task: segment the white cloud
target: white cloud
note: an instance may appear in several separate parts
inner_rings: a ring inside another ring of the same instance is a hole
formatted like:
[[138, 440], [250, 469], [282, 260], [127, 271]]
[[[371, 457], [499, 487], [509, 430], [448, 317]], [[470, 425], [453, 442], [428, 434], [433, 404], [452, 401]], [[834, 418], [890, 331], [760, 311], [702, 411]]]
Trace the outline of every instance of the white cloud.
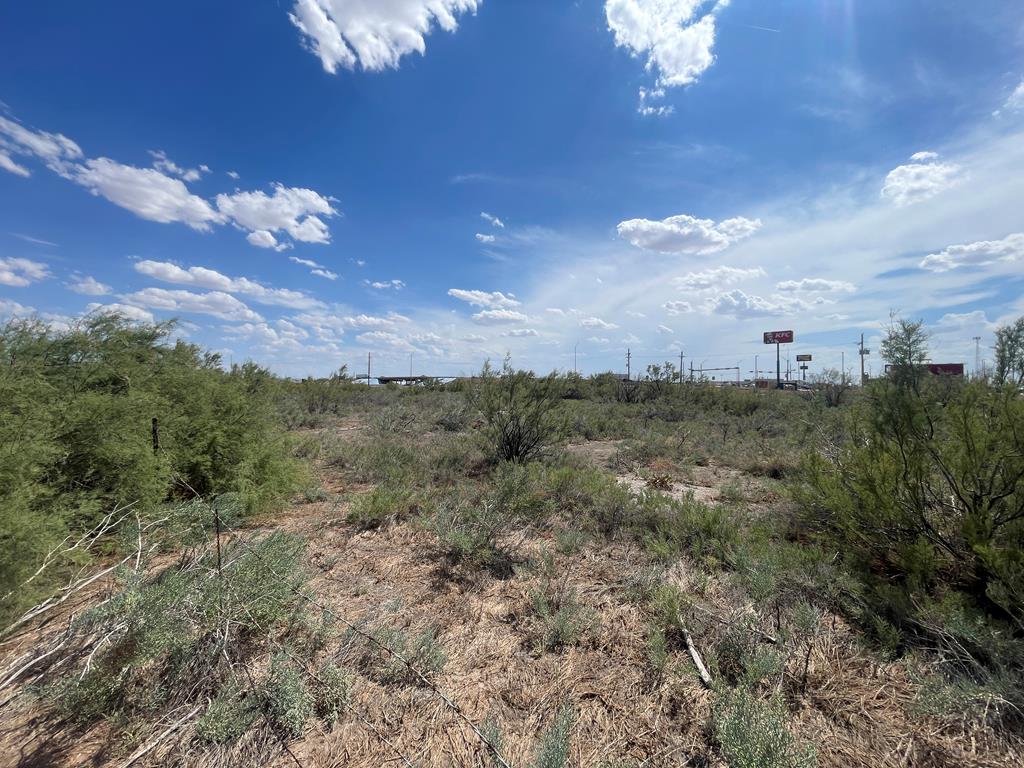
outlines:
[[668, 301], [663, 306], [669, 315], [676, 315], [693, 312], [694, 310], [691, 304], [685, 301]]
[[392, 289], [397, 291], [402, 289], [405, 287], [405, 283], [401, 280], [397, 279], [393, 279], [389, 281], [370, 281], [364, 280], [363, 282], [371, 288], [377, 290], [387, 290]]
[[506, 337], [511, 337], [515, 338], [520, 337], [535, 337], [540, 335], [537, 330], [529, 328], [524, 328], [522, 329], [515, 329], [504, 332], [502, 335]]
[[659, 334], [670, 335], [674, 333], [673, 329], [668, 327], [664, 325], [658, 325], [656, 330], [657, 330]]
[[525, 322], [529, 319], [527, 315], [510, 309], [493, 309], [479, 312], [472, 316], [473, 321], [482, 324], [496, 324]]
[[86, 308], [86, 312], [90, 314], [117, 314], [131, 321], [151, 324], [155, 322], [154, 316], [149, 312], [136, 306], [118, 303], [105, 304], [97, 303], [89, 303]]
[[819, 278], [804, 278], [798, 281], [783, 281], [776, 284], [776, 290], [788, 292], [852, 292], [857, 289], [853, 284], [845, 281], [830, 280]]
[[93, 296], [99, 296], [108, 294], [112, 290], [110, 286], [100, 282], [91, 276], [74, 275], [72, 280], [68, 285], [69, 289], [78, 294]]
[[24, 258], [13, 257], [11, 258], [0, 258], [0, 285], [15, 287], [24, 287], [51, 276], [47, 265]]
[[365, 71], [377, 71], [398, 67], [401, 57], [412, 52], [424, 54], [426, 49], [425, 37], [431, 32], [435, 23], [445, 31], [452, 32], [457, 29], [457, 16], [464, 12], [476, 12], [481, 0], [297, 0], [289, 16], [294, 25], [303, 33], [306, 46], [319, 57], [326, 72], [335, 73], [339, 65], [347, 69], [354, 69], [358, 63]]
[[461, 337], [461, 340], [470, 343], [481, 343], [487, 341], [486, 337], [482, 336], [478, 334], [468, 334]]
[[157, 288], [147, 288], [121, 297], [122, 302], [133, 306], [175, 312], [206, 314], [226, 321], [249, 322], [261, 322], [263, 318], [232, 295], [219, 291], [199, 294], [185, 290], [169, 290]]
[[580, 326], [586, 328], [599, 328], [603, 330], [610, 330], [617, 329], [619, 326], [615, 324], [607, 322], [600, 318], [596, 317], [589, 317], [580, 321]]
[[170, 177], [153, 168], [139, 168], [119, 163], [108, 158], [88, 159], [76, 169], [73, 179], [93, 193], [145, 219], [161, 223], [182, 222], [196, 230], [208, 231], [212, 223], [224, 223], [225, 217], [216, 211], [206, 200], [191, 193], [180, 179]]
[[198, 169], [183, 168], [169, 159], [163, 151], [149, 151], [154, 159], [153, 167], [167, 175], [179, 177], [187, 182], [193, 182], [198, 181], [204, 172], [209, 172], [209, 168], [203, 165]]
[[705, 311], [709, 314], [718, 314], [734, 317], [738, 319], [786, 315], [805, 308], [805, 304], [799, 300], [782, 297], [774, 297], [770, 299], [755, 295], [748, 295], [738, 288], [706, 301]]
[[7, 152], [0, 149], [0, 168], [16, 175], [24, 177], [28, 177], [32, 174], [28, 169], [14, 161], [12, 157]]
[[260, 303], [283, 306], [298, 309], [309, 309], [323, 306], [322, 302], [299, 291], [284, 289], [270, 288], [244, 277], [233, 278], [211, 269], [203, 267], [192, 267], [185, 269], [172, 263], [144, 260], [135, 263], [134, 268], [139, 273], [160, 281], [175, 284], [184, 285], [228, 293], [238, 293], [249, 296]]
[[644, 116], [667, 116], [674, 113], [674, 106], [658, 105], [650, 103], [663, 99], [666, 93], [664, 88], [658, 88], [650, 89], [642, 87], [639, 90], [639, 98], [638, 113]]
[[366, 346], [384, 346], [401, 351], [417, 351], [415, 346], [411, 344], [408, 340], [390, 331], [371, 331], [357, 335], [355, 340], [359, 343]]
[[50, 169], [68, 178], [72, 166], [71, 162], [82, 158], [82, 151], [76, 143], [64, 135], [29, 129], [14, 121], [0, 117], [0, 147], [14, 168], [4, 165], [5, 169], [20, 175], [28, 175], [28, 170], [16, 164], [9, 156], [14, 155], [33, 156], [39, 159]]
[[[216, 205], [221, 214], [228, 217], [238, 226], [253, 233], [261, 231], [268, 233], [286, 232], [293, 240], [310, 243], [326, 244], [330, 242], [330, 232], [320, 216], [331, 217], [337, 213], [329, 200], [311, 189], [286, 187], [278, 183], [273, 185], [273, 195], [268, 195], [262, 191], [237, 192], [230, 195], [222, 194], [216, 196]], [[260, 235], [260, 239], [267, 243], [265, 236]]]
[[761, 227], [761, 221], [738, 217], [717, 222], [709, 219], [699, 219], [685, 214], [670, 217], [660, 221], [645, 219], [633, 219], [620, 222], [617, 228], [619, 236], [638, 247], [663, 253], [704, 255], [722, 251], [734, 243], [750, 236]]
[[937, 152], [918, 152], [911, 156], [909, 164], [899, 166], [887, 174], [881, 193], [882, 197], [890, 200], [897, 205], [902, 206], [924, 201], [957, 184], [961, 179], [961, 167], [955, 164], [939, 162]]
[[927, 255], [920, 263], [921, 268], [935, 272], [944, 272], [965, 266], [984, 266], [1000, 262], [1012, 262], [1024, 258], [1024, 233], [1015, 233], [1001, 240], [989, 241], [980, 241], [967, 244], [952, 245], [940, 252]]
[[467, 290], [454, 288], [447, 291], [448, 295], [452, 297], [468, 303], [473, 306], [478, 306], [485, 309], [508, 308], [519, 306], [520, 302], [500, 291], [488, 292], [477, 290]]
[[293, 245], [290, 243], [279, 243], [272, 233], [267, 230], [261, 229], [252, 232], [246, 237], [247, 241], [252, 245], [263, 248], [272, 249], [279, 252], [290, 249]]
[[240, 179], [240, 175], [238, 172], [231, 170], [232, 171], [227, 171], [226, 174], [227, 175], [234, 180], [236, 180]]
[[1013, 111], [1017, 111], [1024, 110], [1024, 77], [1005, 102], [1004, 108]]
[[312, 260], [291, 256], [290, 255], [289, 260], [294, 263], [310, 268], [310, 274], [333, 281], [338, 279], [338, 274], [328, 269], [327, 267]]
[[695, 272], [691, 272], [681, 277], [673, 278], [673, 284], [681, 290], [706, 290], [736, 283], [745, 280], [760, 277], [766, 274], [761, 267], [748, 269], [723, 266]]
[[478, 241], [482, 243], [487, 244], [493, 243], [496, 241], [496, 237], [493, 235], [478, 233], [475, 236]]
[[728, 4], [728, 0], [720, 0], [712, 4], [703, 0], [606, 0], [605, 10], [608, 27], [614, 34], [616, 46], [627, 48], [634, 56], [647, 55], [646, 69], [659, 71], [658, 84], [662, 86], [685, 86], [694, 82], [715, 62], [712, 50], [715, 39], [715, 11]]
[[505, 228], [504, 222], [499, 218], [489, 213], [485, 212], [481, 212], [480, 215], [481, 218], [487, 221], [495, 227], [500, 228]]

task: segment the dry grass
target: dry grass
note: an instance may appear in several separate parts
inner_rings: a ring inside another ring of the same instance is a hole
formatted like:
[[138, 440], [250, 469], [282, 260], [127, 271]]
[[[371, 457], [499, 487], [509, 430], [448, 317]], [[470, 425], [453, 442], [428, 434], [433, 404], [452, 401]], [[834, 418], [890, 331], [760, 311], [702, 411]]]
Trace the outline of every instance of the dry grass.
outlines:
[[[649, 563], [638, 544], [589, 540], [574, 554], [553, 556], [558, 575], [598, 620], [580, 643], [552, 652], [538, 651], [531, 595], [542, 579], [535, 568], [517, 567], [509, 578], [446, 565], [434, 537], [414, 520], [359, 533], [343, 522], [349, 502], [334, 499], [301, 504], [256, 525], [300, 534], [308, 543], [307, 556], [316, 598], [350, 621], [366, 620], [413, 633], [434, 627], [448, 660], [435, 682], [478, 726], [489, 720], [500, 725], [504, 757], [511, 766], [528, 766], [542, 734], [566, 704], [576, 711], [569, 763], [574, 766], [629, 765], [645, 766], [724, 765], [713, 742], [711, 722], [714, 693], [701, 686], [684, 647], [670, 643], [666, 674], [654, 680], [649, 672], [647, 642], [650, 614], [631, 600], [626, 583]], [[796, 739], [815, 743], [822, 766], [1018, 766], [1024, 759], [1020, 744], [1010, 744], [980, 724], [922, 717], [913, 712], [917, 690], [905, 663], [878, 661], [838, 617], [827, 615], [810, 657], [806, 694], [794, 689], [796, 675], [786, 676], [783, 686]], [[492, 765], [477, 734], [428, 687], [379, 682], [367, 675], [357, 675], [352, 692], [352, 708], [332, 729], [317, 725], [285, 752], [270, 734], [257, 730], [232, 750], [196, 749], [183, 732], [136, 763], [141, 766], [301, 765], [307, 768], [371, 768], [401, 764], [403, 755], [422, 768]], [[81, 732], [55, 723], [28, 695], [1, 711], [0, 766], [118, 765], [136, 746], [110, 740], [113, 727], [103, 723]], [[749, 609], [729, 580], [683, 561], [670, 569], [667, 580], [722, 617]], [[736, 471], [701, 466], [699, 477], [672, 489], [675, 494], [703, 488], [716, 499], [724, 482], [739, 482], [759, 506], [777, 501], [756, 480]], [[525, 530], [512, 534], [506, 543], [522, 566], [543, 547], [555, 550], [554, 533]], [[8, 657], [59, 627], [78, 606], [68, 607], [63, 616], [0, 649]], [[690, 627], [698, 648], [710, 649], [725, 630], [722, 622], [710, 619]], [[369, 487], [350, 484], [335, 471], [322, 468], [320, 482], [330, 494], [356, 495]], [[573, 447], [578, 454], [606, 464], [615, 452], [614, 442]], [[345, 441], [359, 434], [358, 424], [336, 435]], [[324, 657], [337, 653], [339, 638], [327, 642]], [[104, 590], [98, 585], [90, 600], [98, 599]]]

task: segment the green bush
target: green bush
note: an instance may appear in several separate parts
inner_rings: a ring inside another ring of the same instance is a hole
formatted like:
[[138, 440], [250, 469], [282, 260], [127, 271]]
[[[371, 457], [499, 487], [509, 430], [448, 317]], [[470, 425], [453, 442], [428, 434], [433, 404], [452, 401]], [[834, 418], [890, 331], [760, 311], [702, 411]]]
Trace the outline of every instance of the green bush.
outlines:
[[531, 372], [514, 370], [506, 358], [502, 371], [498, 374], [487, 364], [471, 392], [471, 402], [480, 413], [484, 423], [480, 433], [484, 448], [494, 460], [521, 463], [538, 458], [552, 445], [560, 440], [565, 432], [565, 417], [558, 411], [561, 400], [561, 381], [555, 374], [539, 379]]
[[408, 487], [385, 484], [377, 486], [371, 491], [357, 496], [346, 516], [346, 520], [361, 530], [378, 528], [389, 522], [403, 520], [416, 512], [419, 503], [417, 495]]
[[197, 494], [208, 498], [233, 492], [248, 512], [264, 510], [283, 501], [298, 487], [303, 475], [275, 409], [275, 378], [251, 363], [224, 371], [219, 357], [180, 341], [171, 344], [172, 324], [135, 324], [111, 314], [90, 316], [65, 331], [38, 322], [14, 320], [0, 327], [0, 623], [50, 591], [71, 565], [83, 562], [85, 552], [71, 552], [26, 586], [20, 586], [42, 563], [46, 552], [69, 535], [74, 540], [114, 508], [130, 504], [145, 520], [164, 502]]

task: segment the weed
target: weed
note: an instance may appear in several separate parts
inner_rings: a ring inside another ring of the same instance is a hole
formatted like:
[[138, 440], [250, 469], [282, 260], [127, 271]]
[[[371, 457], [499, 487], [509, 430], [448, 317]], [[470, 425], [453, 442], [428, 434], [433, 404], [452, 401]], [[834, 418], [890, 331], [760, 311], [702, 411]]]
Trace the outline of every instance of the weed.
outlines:
[[740, 689], [726, 692], [719, 701], [714, 710], [715, 733], [723, 754], [731, 768], [809, 768], [816, 764], [816, 755], [812, 747], [799, 748], [787, 727], [785, 711], [781, 703], [775, 700], [763, 701], [756, 698], [746, 691]]
[[390, 522], [404, 519], [412, 515], [417, 511], [419, 503], [417, 495], [407, 487], [387, 484], [377, 486], [370, 492], [357, 496], [346, 516], [346, 521], [363, 530], [379, 528]]
[[559, 711], [553, 724], [542, 736], [540, 745], [536, 756], [532, 764], [532, 768], [563, 768], [567, 765], [570, 747], [571, 733], [575, 719], [575, 713], [571, 707], [563, 706]]

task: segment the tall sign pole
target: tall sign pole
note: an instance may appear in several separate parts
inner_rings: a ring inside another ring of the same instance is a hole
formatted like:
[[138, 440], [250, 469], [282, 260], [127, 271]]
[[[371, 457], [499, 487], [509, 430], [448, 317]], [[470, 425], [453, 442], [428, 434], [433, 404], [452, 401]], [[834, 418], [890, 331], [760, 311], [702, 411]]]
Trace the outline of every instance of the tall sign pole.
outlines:
[[776, 348], [776, 389], [783, 389], [783, 385], [781, 377], [781, 343], [793, 343], [794, 339], [794, 333], [791, 329], [782, 331], [773, 331], [765, 332], [763, 338], [764, 344], [775, 344]]

